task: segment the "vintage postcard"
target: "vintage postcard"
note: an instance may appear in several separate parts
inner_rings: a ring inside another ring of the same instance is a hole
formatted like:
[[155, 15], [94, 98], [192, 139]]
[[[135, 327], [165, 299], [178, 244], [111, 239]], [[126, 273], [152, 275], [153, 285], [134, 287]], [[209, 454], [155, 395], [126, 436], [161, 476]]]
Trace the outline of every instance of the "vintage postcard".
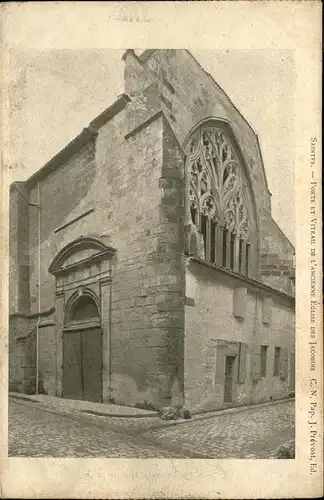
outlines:
[[1, 322], [1, 496], [9, 498], [315, 498], [323, 494], [323, 397], [321, 159], [320, 117], [321, 99], [321, 2], [229, 2], [84, 2], [6, 3], [2, 9]]

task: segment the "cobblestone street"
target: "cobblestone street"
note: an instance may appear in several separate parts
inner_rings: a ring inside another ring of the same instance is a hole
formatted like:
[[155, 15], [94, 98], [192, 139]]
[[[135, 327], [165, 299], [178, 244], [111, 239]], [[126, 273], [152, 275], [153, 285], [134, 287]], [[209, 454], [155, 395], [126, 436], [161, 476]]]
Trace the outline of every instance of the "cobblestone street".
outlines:
[[126, 418], [91, 415], [71, 410], [56, 409], [42, 404], [29, 401], [10, 399], [9, 410], [9, 456], [68, 457], [189, 458], [270, 458], [279, 445], [294, 437], [294, 402], [290, 400], [269, 405], [218, 412], [202, 416], [196, 416], [191, 421], [171, 423], [163, 421], [157, 417], [133, 418]]
[[270, 458], [279, 446], [286, 441], [294, 438], [294, 401], [287, 401], [271, 405], [239, 410], [240, 409], [230, 410], [221, 414], [214, 413], [213, 415], [184, 424], [177, 424], [165, 428], [157, 429], [141, 434], [152, 440], [163, 443], [165, 447], [171, 448], [178, 445], [184, 453], [195, 453], [204, 458], [243, 458]]
[[162, 450], [158, 444], [152, 444], [135, 436], [125, 433], [122, 427], [117, 431], [114, 425], [110, 425], [106, 418], [78, 413], [73, 411], [56, 411], [34, 402], [10, 400], [9, 411], [9, 456], [60, 457], [105, 457], [116, 458], [120, 457], [135, 458], [166, 458], [179, 457], [183, 455]]

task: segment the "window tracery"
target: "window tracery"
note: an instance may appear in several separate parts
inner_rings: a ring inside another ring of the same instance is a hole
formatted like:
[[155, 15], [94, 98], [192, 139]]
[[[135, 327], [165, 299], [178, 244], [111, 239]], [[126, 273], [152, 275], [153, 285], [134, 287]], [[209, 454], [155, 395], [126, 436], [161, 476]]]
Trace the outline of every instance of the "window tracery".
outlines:
[[243, 170], [233, 147], [223, 128], [212, 125], [206, 125], [199, 128], [191, 137], [187, 148], [189, 165], [189, 202], [192, 222], [203, 236], [205, 255], [205, 259], [246, 275], [249, 273], [249, 269], [251, 224], [249, 218], [248, 198]]

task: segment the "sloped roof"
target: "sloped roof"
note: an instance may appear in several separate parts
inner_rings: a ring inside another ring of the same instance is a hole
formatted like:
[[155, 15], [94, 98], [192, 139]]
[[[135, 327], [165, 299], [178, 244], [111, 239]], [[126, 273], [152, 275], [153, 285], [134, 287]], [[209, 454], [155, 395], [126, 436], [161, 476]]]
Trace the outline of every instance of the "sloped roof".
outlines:
[[78, 151], [92, 139], [96, 136], [100, 127], [112, 118], [124, 108], [130, 99], [126, 94], [121, 94], [114, 102], [99, 115], [95, 119], [90, 122], [89, 126], [83, 129], [81, 133], [72, 140], [40, 169], [25, 181], [24, 184], [28, 189], [32, 188], [35, 184], [68, 160]]

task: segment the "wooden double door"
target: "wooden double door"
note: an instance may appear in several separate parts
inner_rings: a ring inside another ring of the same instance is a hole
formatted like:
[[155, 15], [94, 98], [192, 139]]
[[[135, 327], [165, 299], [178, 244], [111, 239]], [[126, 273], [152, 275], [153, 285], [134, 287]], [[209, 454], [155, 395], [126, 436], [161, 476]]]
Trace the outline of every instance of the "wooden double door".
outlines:
[[99, 327], [76, 330], [68, 330], [63, 332], [63, 397], [68, 399], [83, 400], [98, 402], [102, 402], [102, 329]]

